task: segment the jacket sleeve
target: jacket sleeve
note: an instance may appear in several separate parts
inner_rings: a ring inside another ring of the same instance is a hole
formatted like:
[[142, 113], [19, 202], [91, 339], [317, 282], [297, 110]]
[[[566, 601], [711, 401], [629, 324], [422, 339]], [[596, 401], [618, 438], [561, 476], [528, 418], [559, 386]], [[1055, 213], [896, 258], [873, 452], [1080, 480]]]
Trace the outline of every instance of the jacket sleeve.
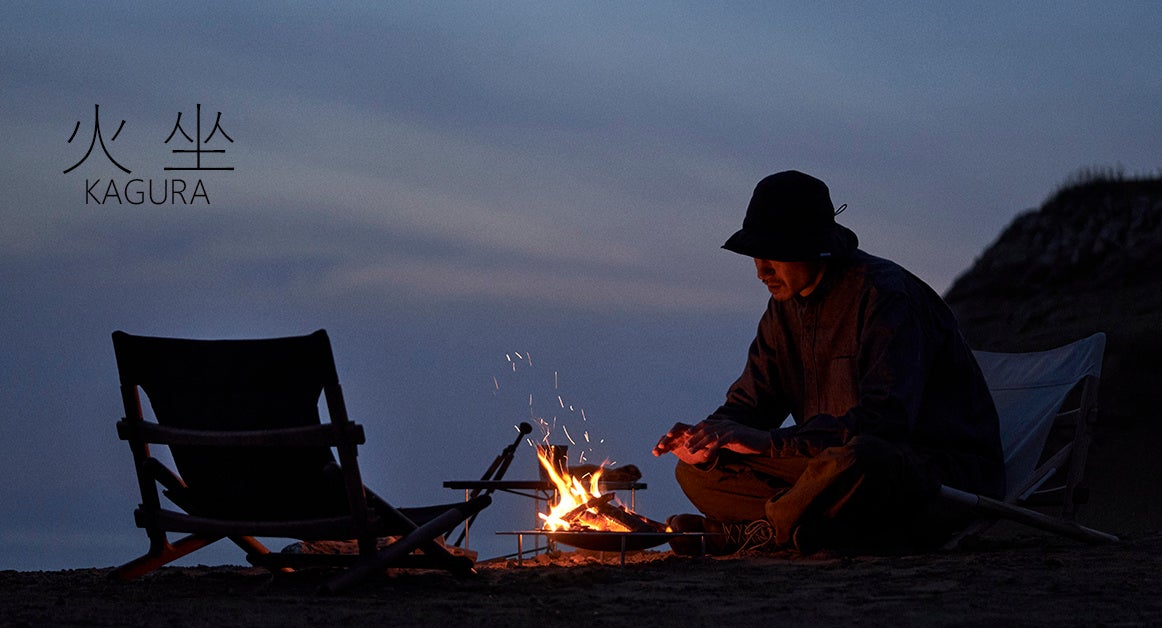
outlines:
[[791, 410], [779, 384], [779, 373], [771, 371], [778, 362], [777, 357], [778, 347], [773, 345], [770, 334], [765, 333], [769, 326], [775, 324], [771, 304], [760, 321], [756, 335], [750, 346], [743, 372], [728, 390], [725, 403], [709, 416], [713, 418], [724, 418], [755, 428], [769, 430], [779, 426]]

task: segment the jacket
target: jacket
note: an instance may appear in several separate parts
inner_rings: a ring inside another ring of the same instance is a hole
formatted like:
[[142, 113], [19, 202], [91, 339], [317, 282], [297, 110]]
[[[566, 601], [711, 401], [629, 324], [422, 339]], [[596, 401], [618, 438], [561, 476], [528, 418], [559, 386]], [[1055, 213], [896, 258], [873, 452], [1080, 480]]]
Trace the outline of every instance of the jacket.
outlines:
[[[895, 263], [857, 250], [848, 258], [831, 260], [819, 285], [807, 296], [780, 302], [771, 298], [749, 350], [744, 372], [728, 391], [726, 402], [713, 415], [771, 431], [775, 455], [814, 455], [828, 447], [843, 445], [859, 434], [868, 434], [910, 447], [936, 465], [944, 484], [997, 497], [1003, 493], [1004, 472], [997, 413], [982, 375], [951, 311], [928, 285]], [[788, 414], [793, 418], [793, 426], [780, 428]]]

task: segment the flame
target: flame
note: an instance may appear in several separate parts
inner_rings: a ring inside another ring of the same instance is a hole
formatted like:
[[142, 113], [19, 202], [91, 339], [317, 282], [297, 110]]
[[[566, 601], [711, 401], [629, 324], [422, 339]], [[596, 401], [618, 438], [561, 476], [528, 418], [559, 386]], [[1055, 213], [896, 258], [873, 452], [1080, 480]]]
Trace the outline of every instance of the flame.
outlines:
[[604, 464], [590, 476], [587, 486], [578, 478], [567, 473], [561, 474], [550, 459], [547, 447], [537, 446], [537, 458], [556, 488], [556, 502], [550, 504], [549, 514], [539, 513], [539, 517], [543, 520], [543, 529], [552, 531], [578, 529], [625, 532], [630, 531], [628, 527], [603, 515], [593, 507], [567, 521], [561, 518], [596, 498], [602, 497], [599, 487], [601, 477], [604, 471]]

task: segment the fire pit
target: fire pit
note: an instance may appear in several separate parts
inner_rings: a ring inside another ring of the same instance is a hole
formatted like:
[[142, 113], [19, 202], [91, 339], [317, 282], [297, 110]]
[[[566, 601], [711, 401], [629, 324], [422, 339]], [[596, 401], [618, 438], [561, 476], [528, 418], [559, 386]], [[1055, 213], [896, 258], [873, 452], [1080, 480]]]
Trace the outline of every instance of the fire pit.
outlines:
[[603, 494], [601, 490], [601, 478], [605, 470], [602, 466], [581, 478], [571, 474], [567, 463], [554, 456], [552, 448], [538, 447], [537, 452], [542, 471], [555, 488], [555, 497], [550, 503], [550, 512], [538, 514], [546, 531], [598, 531], [652, 533], [665, 532], [665, 525], [637, 514], [616, 500], [616, 494], [611, 492]]
[[667, 530], [667, 525], [639, 515], [617, 501], [615, 493], [601, 493], [600, 480], [604, 469], [598, 469], [585, 478], [574, 477], [550, 447], [538, 447], [537, 453], [543, 475], [554, 484], [556, 496], [550, 503], [549, 512], [538, 514], [543, 521], [543, 529], [500, 533], [518, 536], [518, 564], [523, 556], [523, 536], [528, 535], [544, 536], [549, 540], [580, 549], [605, 552], [616, 551], [620, 553], [621, 563], [625, 563], [625, 553], [658, 546], [679, 535], [702, 536], [702, 533], [678, 533]]

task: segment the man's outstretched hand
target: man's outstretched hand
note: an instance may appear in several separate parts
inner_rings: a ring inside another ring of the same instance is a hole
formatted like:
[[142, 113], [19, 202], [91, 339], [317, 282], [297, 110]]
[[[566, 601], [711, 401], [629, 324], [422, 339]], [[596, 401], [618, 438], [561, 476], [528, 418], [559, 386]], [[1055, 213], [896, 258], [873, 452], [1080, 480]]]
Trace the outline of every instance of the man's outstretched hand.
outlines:
[[653, 456], [660, 456], [666, 453], [673, 453], [681, 460], [689, 464], [697, 464], [707, 462], [713, 457], [713, 452], [705, 448], [696, 452], [689, 449], [687, 445], [694, 426], [679, 422], [674, 425], [658, 442], [653, 449]]
[[660, 456], [666, 453], [673, 453], [681, 460], [689, 464], [696, 464], [708, 462], [716, 457], [720, 448], [743, 454], [768, 454], [772, 447], [771, 434], [764, 430], [749, 427], [728, 419], [717, 418], [713, 416], [693, 426], [683, 423], [676, 423], [658, 442], [653, 451], [654, 456]]

